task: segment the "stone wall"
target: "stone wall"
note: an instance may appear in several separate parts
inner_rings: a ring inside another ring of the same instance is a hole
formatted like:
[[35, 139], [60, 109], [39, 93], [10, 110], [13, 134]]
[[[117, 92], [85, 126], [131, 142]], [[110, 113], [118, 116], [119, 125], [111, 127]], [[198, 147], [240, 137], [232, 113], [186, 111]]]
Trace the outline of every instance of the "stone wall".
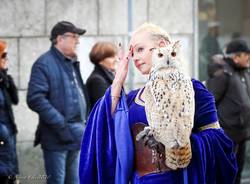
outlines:
[[[20, 163], [20, 180], [25, 180], [22, 176], [34, 176], [44, 174], [43, 167], [42, 156], [40, 148], [32, 149], [32, 143], [38, 119], [37, 115], [29, 109], [26, 104], [26, 91], [32, 65], [38, 56], [50, 48], [49, 36], [52, 26], [57, 22], [61, 20], [68, 20], [79, 26], [87, 29], [87, 34], [80, 39], [80, 43], [78, 51], [81, 67], [82, 74], [85, 80], [88, 76], [93, 68], [88, 58], [88, 54], [91, 48], [96, 41], [104, 40], [113, 41], [116, 45], [120, 41], [126, 48], [129, 36], [128, 31], [128, 4], [127, 0], [70, 0], [38, 0], [1, 0], [0, 13], [0, 37], [6, 40], [9, 44], [9, 52], [10, 56], [9, 67], [9, 71], [13, 76], [19, 90], [20, 102], [14, 109], [19, 132], [18, 137], [18, 150]], [[164, 0], [166, 1], [158, 0], [132, 0], [132, 27], [134, 28], [147, 21], [160, 25], [169, 32], [174, 39], [181, 41], [184, 59], [186, 68], [192, 75], [194, 74], [195, 44], [195, 10], [197, 0]], [[130, 66], [131, 69], [127, 83], [128, 88], [140, 86], [145, 79], [134, 70], [133, 66]], [[23, 181], [23, 183], [32, 183], [32, 181]]]

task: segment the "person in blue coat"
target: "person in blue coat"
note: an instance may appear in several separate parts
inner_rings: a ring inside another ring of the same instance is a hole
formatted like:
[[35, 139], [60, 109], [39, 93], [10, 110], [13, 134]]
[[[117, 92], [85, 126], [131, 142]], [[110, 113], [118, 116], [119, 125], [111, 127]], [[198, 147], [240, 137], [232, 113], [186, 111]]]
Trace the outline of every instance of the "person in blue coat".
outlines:
[[79, 61], [77, 61], [76, 48], [79, 43], [79, 37], [87, 31], [77, 27], [69, 21], [60, 21], [52, 27], [50, 40], [52, 44], [49, 50], [38, 58], [33, 65], [29, 82], [27, 96], [27, 103], [31, 110], [35, 111], [39, 116], [39, 122], [35, 139], [35, 145], [41, 144], [43, 152], [46, 173], [48, 178], [47, 183], [50, 184], [78, 184], [78, 174], [79, 153], [82, 136], [85, 128], [85, 121], [88, 114], [89, 105], [87, 91], [81, 76], [79, 66]]
[[16, 141], [17, 127], [15, 123], [14, 116], [12, 108], [12, 104], [17, 105], [19, 101], [17, 89], [15, 84], [11, 76], [7, 73], [8, 67], [8, 47], [6, 42], [0, 39], [0, 184], [15, 184], [16, 176], [19, 172], [18, 167], [18, 162], [16, 150]]
[[[226, 136], [218, 121], [217, 113], [213, 96], [199, 80], [192, 79], [193, 88], [195, 93], [195, 105], [194, 126], [190, 137], [192, 152], [192, 157], [188, 166], [183, 169], [172, 170], [166, 166], [162, 159], [164, 156], [159, 148], [156, 153], [153, 149], [157, 146], [160, 148], [161, 143], [157, 142], [152, 135], [146, 136], [140, 141], [136, 141], [135, 137], [148, 123], [145, 112], [144, 102], [145, 98], [143, 88], [137, 89], [125, 94], [122, 87], [127, 76], [129, 59], [132, 59], [137, 69], [144, 75], [149, 74], [151, 68], [152, 52], [152, 48], [156, 48], [165, 44], [170, 38], [166, 31], [153, 24], [145, 23], [136, 30], [132, 35], [130, 42], [130, 52], [126, 55], [120, 57], [121, 59], [111, 87], [107, 89], [106, 93], [93, 109], [89, 117], [85, 133], [82, 141], [79, 170], [80, 184], [99, 184], [103, 183], [108, 184], [114, 183], [119, 184], [160, 184], [164, 183], [173, 184], [233, 184], [237, 171], [236, 159], [234, 154], [232, 141]], [[181, 155], [183, 153], [179, 152], [177, 154]]]

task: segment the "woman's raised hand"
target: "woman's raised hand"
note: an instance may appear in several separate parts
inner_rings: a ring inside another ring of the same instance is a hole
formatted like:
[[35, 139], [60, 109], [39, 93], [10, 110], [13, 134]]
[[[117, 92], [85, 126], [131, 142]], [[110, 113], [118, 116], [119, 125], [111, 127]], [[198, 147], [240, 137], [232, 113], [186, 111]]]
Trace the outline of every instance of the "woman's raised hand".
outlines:
[[111, 89], [112, 108], [112, 112], [114, 112], [115, 109], [121, 93], [122, 87], [126, 79], [128, 71], [129, 60], [130, 60], [132, 54], [132, 50], [130, 49], [128, 53], [126, 55], [123, 49], [122, 49], [119, 44], [118, 57], [119, 59], [116, 70], [115, 77], [112, 84]]
[[[113, 81], [112, 88], [112, 95], [118, 96], [120, 95], [121, 89], [125, 81], [127, 76], [128, 70], [129, 61], [131, 57], [131, 48], [127, 54], [125, 54], [124, 50], [120, 47], [119, 46], [118, 56], [119, 60], [117, 65], [115, 77]], [[119, 89], [118, 87], [119, 85]]]
[[123, 49], [121, 47], [121, 46], [119, 47], [118, 56], [119, 60], [116, 72], [114, 81], [120, 81], [123, 85], [124, 83], [125, 82], [128, 71], [128, 66], [131, 55], [131, 51], [130, 49], [128, 53], [125, 53]]

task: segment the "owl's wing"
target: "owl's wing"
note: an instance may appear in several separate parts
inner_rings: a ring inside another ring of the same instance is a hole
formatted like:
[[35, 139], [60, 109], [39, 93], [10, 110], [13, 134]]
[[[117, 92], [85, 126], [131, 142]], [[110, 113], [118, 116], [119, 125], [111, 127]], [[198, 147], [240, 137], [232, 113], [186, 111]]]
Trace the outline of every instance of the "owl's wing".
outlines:
[[167, 114], [169, 109], [169, 105], [171, 104], [171, 99], [168, 97], [171, 96], [171, 88], [168, 86], [171, 85], [171, 81], [163, 75], [161, 74], [156, 74], [154, 78], [154, 80], [150, 81], [150, 91], [152, 95], [153, 101], [156, 105], [157, 109], [163, 113], [163, 114]]
[[184, 137], [189, 137], [193, 125], [194, 107], [194, 94], [191, 80], [190, 80], [182, 75], [177, 71], [166, 71], [168, 70], [157, 73], [151, 82], [151, 91], [153, 98], [154, 102], [156, 105], [158, 110], [164, 117], [163, 122], [166, 126], [170, 126], [173, 131], [173, 136], [177, 139], [179, 143], [183, 144], [181, 140], [185, 140]]
[[149, 125], [151, 125], [152, 121], [151, 111], [153, 107], [152, 107], [153, 105], [152, 100], [153, 102], [153, 97], [150, 91], [150, 87], [149, 83], [147, 83], [144, 90], [145, 102], [145, 109], [147, 120]]

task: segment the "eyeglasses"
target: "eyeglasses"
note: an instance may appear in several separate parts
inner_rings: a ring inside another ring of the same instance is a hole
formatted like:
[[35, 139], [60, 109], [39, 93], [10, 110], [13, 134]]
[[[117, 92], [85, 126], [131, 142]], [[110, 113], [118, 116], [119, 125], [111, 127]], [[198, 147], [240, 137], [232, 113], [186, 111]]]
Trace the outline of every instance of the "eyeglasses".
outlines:
[[1, 55], [1, 59], [8, 59], [8, 54], [9, 53], [5, 52]]
[[132, 54], [131, 53], [133, 59], [135, 57], [140, 57], [148, 51], [151, 51], [155, 49], [155, 47], [145, 46], [135, 45], [137, 46], [133, 47], [131, 45], [130, 50], [130, 51]]
[[78, 40], [80, 36], [76, 34], [64, 34], [61, 36], [66, 37], [70, 37], [76, 40]]

